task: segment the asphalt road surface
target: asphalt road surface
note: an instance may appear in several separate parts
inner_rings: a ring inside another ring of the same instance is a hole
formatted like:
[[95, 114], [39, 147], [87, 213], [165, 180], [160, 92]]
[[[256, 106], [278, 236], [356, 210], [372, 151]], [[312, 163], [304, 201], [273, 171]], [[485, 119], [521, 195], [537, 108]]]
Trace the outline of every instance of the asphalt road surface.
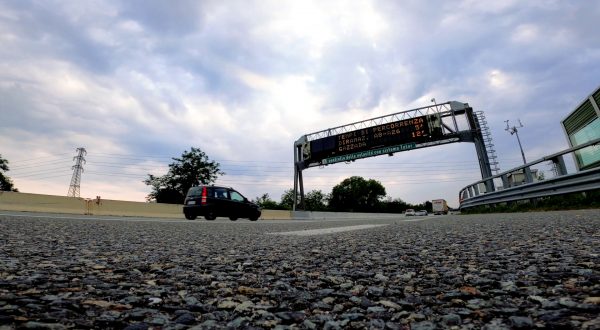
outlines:
[[196, 221], [0, 212], [0, 329], [84, 329], [88, 328], [153, 329], [273, 328], [278, 329], [516, 329], [548, 328], [600, 329], [600, 209], [562, 212], [414, 217], [399, 216], [394, 219], [294, 221], [200, 220]]

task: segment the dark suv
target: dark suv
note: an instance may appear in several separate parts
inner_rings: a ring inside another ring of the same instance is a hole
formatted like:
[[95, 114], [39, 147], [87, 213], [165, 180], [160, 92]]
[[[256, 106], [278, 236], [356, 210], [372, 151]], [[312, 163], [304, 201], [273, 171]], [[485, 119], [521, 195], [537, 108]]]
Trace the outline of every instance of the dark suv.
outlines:
[[229, 217], [230, 220], [236, 220], [239, 218], [247, 218], [252, 221], [256, 221], [260, 217], [261, 213], [260, 207], [246, 198], [238, 192], [231, 188], [216, 186], [196, 186], [190, 188], [187, 194], [184, 202], [183, 213], [187, 219], [192, 220], [199, 216], [204, 216], [206, 220], [213, 220], [217, 217]]

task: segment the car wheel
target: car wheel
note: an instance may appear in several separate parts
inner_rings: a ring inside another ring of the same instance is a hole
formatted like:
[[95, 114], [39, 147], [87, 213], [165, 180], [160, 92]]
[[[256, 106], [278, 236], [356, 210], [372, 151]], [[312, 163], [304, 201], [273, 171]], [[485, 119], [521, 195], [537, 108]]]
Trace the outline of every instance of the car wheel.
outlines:
[[253, 216], [249, 217], [250, 222], [251, 221], [255, 221], [259, 219], [257, 218], [259, 218], [261, 214], [259, 213], [257, 214], [256, 214]]
[[232, 216], [228, 218], [232, 221], [235, 221], [239, 218], [235, 217]]
[[195, 220], [197, 216], [194, 214], [185, 214], [185, 218], [189, 220]]
[[216, 218], [216, 214], [215, 216], [214, 211], [210, 210], [212, 211], [208, 211], [205, 215], [206, 216], [204, 216], [206, 220], [215, 220]]

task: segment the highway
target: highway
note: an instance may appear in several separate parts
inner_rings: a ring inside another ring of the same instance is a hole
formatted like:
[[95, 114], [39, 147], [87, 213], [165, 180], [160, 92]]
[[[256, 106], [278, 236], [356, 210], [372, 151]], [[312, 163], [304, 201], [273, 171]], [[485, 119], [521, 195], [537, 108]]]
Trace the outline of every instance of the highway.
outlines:
[[336, 220], [263, 220], [257, 221], [218, 219], [214, 221], [70, 215], [12, 212], [0, 212], [0, 326], [55, 329], [80, 328], [178, 329], [299, 327], [311, 329], [372, 328], [406, 329], [465, 328], [521, 328], [550, 327], [594, 329], [600, 327], [600, 209], [562, 212], [439, 216]]

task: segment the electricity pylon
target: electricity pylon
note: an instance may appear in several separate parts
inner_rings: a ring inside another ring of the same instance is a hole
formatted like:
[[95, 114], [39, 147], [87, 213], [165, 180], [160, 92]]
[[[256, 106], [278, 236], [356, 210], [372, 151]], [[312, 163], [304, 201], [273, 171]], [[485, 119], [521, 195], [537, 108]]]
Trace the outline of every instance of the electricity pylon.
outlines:
[[80, 188], [81, 174], [83, 171], [83, 164], [86, 162], [83, 156], [88, 152], [82, 147], [76, 149], [78, 155], [73, 158], [76, 162], [72, 169], [74, 170], [71, 181], [67, 197], [80, 197]]

